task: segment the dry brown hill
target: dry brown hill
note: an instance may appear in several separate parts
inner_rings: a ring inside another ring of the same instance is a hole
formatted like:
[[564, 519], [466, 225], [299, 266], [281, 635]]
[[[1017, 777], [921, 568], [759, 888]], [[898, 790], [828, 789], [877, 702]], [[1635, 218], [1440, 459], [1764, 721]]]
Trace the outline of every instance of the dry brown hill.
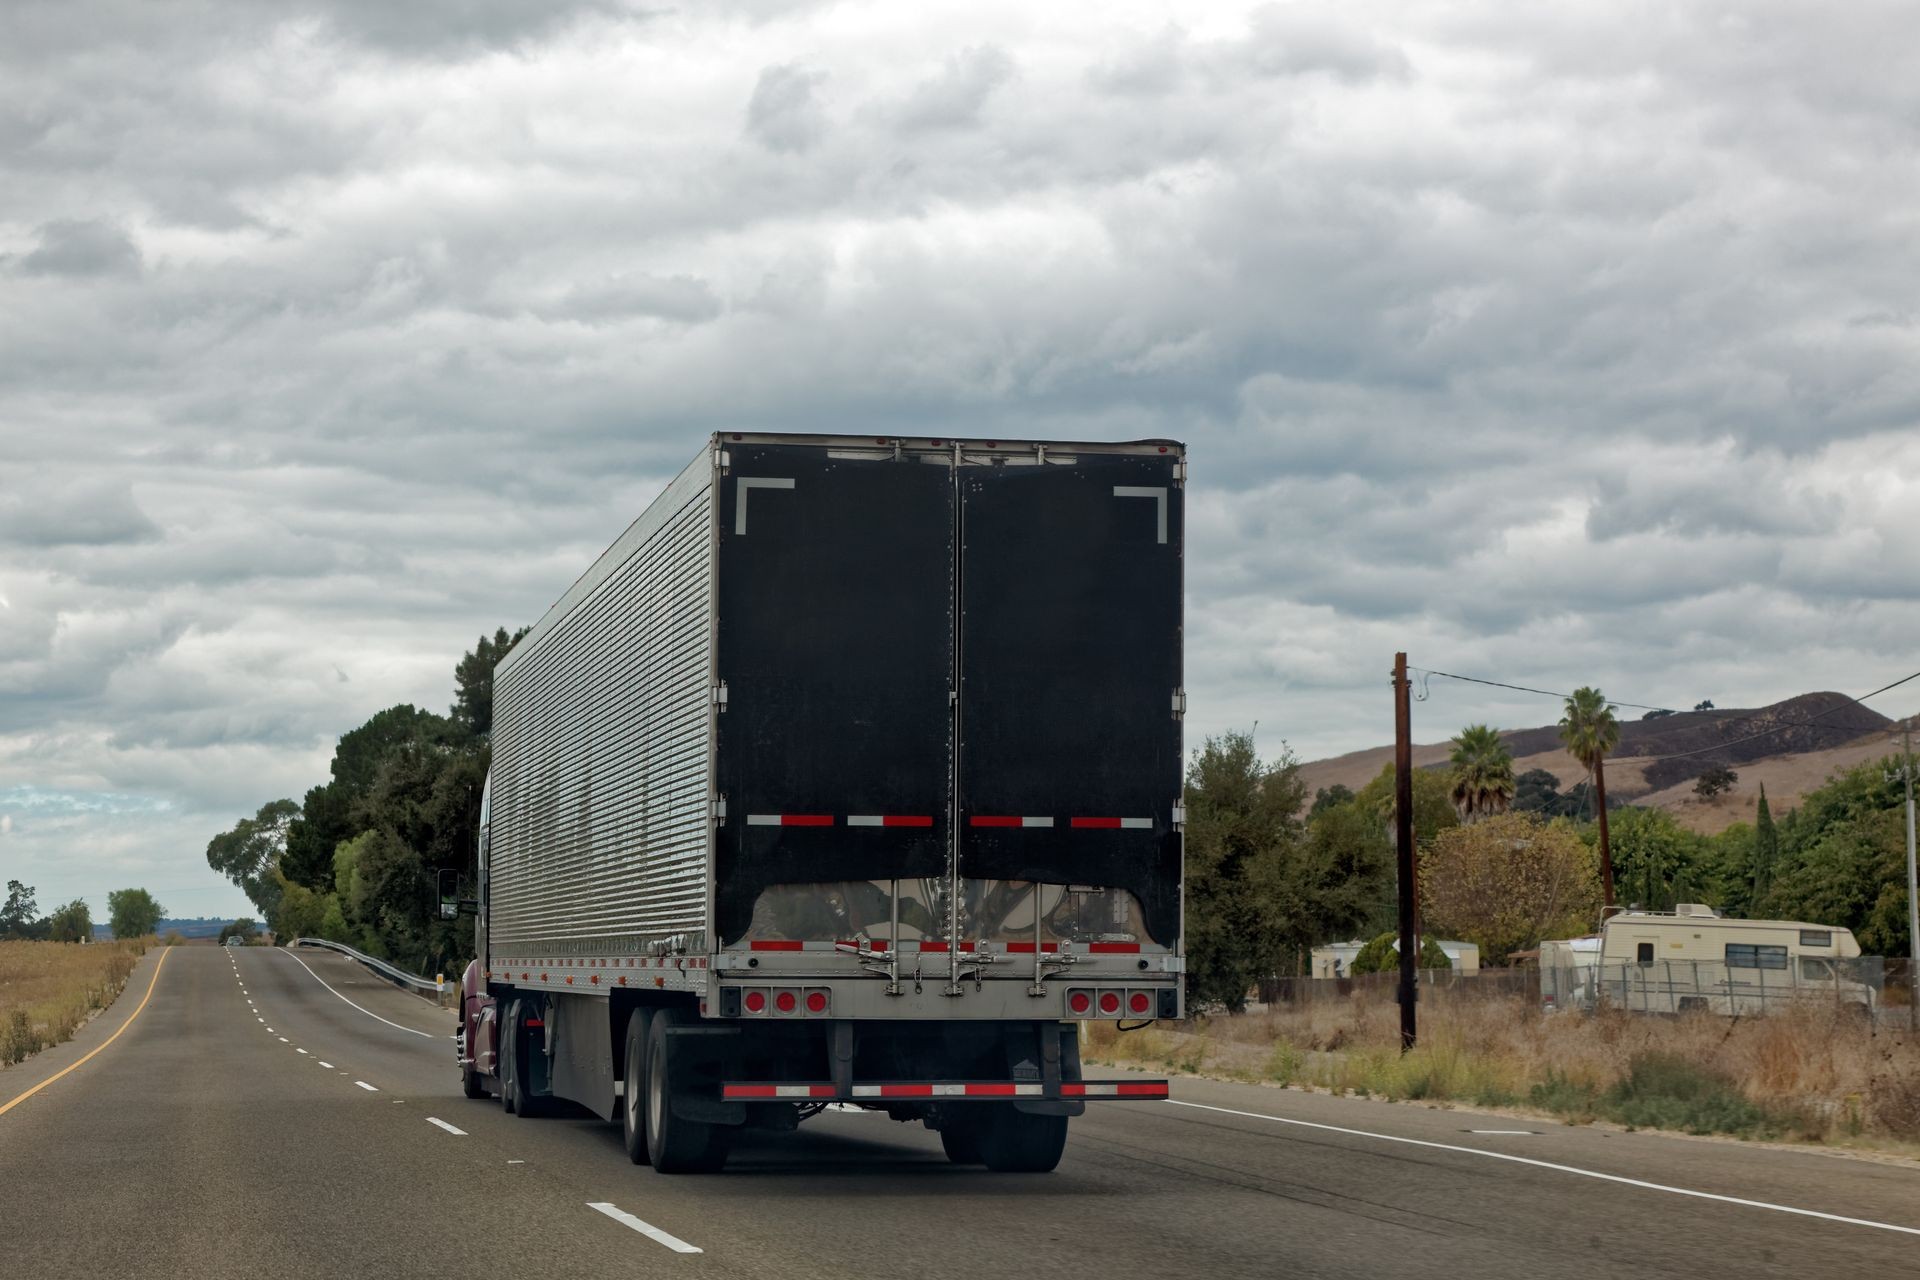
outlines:
[[[1606, 766], [1609, 796], [1670, 811], [1689, 828], [1711, 834], [1739, 821], [1751, 821], [1760, 785], [1764, 783], [1774, 813], [1783, 813], [1836, 772], [1888, 753], [1889, 719], [1834, 692], [1803, 695], [1757, 710], [1685, 712], [1650, 720], [1623, 721], [1621, 745]], [[1556, 726], [1502, 732], [1502, 738], [1514, 752], [1516, 774], [1539, 768], [1555, 774], [1563, 791], [1585, 778], [1585, 769], [1560, 748]], [[1392, 761], [1392, 747], [1384, 746], [1302, 764], [1299, 772], [1310, 796], [1319, 788], [1339, 783], [1357, 791]], [[1712, 764], [1726, 764], [1740, 775], [1734, 790], [1709, 802], [1693, 794], [1693, 780]], [[1413, 756], [1415, 768], [1445, 766], [1449, 743], [1415, 744]]]

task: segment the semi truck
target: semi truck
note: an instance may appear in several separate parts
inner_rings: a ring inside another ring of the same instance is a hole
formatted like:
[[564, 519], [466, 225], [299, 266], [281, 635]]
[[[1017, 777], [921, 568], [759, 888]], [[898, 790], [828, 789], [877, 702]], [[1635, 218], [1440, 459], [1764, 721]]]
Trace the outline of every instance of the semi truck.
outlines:
[[1069, 1120], [1090, 1104], [1165, 1099], [1165, 1080], [1085, 1077], [1078, 1032], [1094, 1020], [1133, 1025], [1182, 1016], [1183, 445], [1169, 439], [1114, 443], [719, 433], [496, 665], [491, 756], [477, 850], [476, 957], [463, 976], [457, 1053], [464, 1091], [525, 1118], [578, 1107], [620, 1124], [630, 1158], [663, 1173], [718, 1171], [741, 1132], [785, 1132], [830, 1106], [871, 1109], [936, 1131], [950, 1160], [1001, 1171], [1049, 1171], [1061, 1160]]

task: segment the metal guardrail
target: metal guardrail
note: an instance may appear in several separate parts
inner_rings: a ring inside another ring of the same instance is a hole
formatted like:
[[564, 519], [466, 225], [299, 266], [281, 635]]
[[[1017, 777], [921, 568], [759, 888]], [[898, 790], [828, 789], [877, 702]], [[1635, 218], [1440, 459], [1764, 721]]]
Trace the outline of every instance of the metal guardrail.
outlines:
[[444, 991], [445, 983], [412, 975], [384, 961], [366, 954], [344, 944], [320, 938], [298, 937], [293, 940], [292, 945], [320, 947], [333, 950], [357, 961], [391, 980], [418, 990], [439, 993]]

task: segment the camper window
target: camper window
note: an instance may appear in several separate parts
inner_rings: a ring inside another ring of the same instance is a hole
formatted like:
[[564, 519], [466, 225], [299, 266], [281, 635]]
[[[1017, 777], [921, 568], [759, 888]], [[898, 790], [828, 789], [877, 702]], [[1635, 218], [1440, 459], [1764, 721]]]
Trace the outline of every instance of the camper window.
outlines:
[[1834, 972], [1829, 960], [1817, 957], [1801, 957], [1800, 974], [1803, 979], [1823, 982], [1833, 980]]
[[1832, 946], [1832, 932], [1827, 930], [1801, 930], [1799, 936], [1799, 945], [1803, 947], [1818, 947], [1823, 948]]
[[1654, 944], [1650, 942], [1642, 942], [1637, 944], [1637, 963], [1644, 965], [1652, 965], [1654, 958]]
[[1730, 967], [1782, 970], [1789, 968], [1787, 947], [1781, 946], [1729, 943], [1725, 949], [1725, 962]]

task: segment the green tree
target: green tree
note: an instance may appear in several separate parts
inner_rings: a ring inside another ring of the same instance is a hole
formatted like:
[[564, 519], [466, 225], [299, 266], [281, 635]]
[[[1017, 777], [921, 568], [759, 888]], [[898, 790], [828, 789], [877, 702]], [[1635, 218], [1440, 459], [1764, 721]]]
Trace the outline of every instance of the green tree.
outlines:
[[218, 940], [221, 945], [225, 945], [230, 938], [237, 937], [248, 942], [258, 936], [258, 927], [253, 919], [242, 917], [222, 927]]
[[1349, 803], [1354, 799], [1354, 792], [1342, 783], [1336, 783], [1317, 789], [1309, 814], [1310, 818], [1316, 817], [1331, 808]]
[[1682, 827], [1672, 815], [1659, 809], [1629, 808], [1616, 811], [1612, 835], [1616, 876], [1629, 897], [1644, 909], [1668, 911], [1681, 901], [1713, 901], [1711, 878], [1705, 873], [1706, 840]]
[[[1459, 825], [1460, 820], [1451, 797], [1451, 778], [1445, 771], [1436, 769], [1415, 769], [1412, 774], [1413, 806], [1413, 827], [1416, 844], [1424, 845], [1442, 831]], [[1355, 796], [1355, 803], [1374, 814], [1385, 831], [1391, 831], [1394, 823], [1395, 798], [1394, 767], [1389, 764]]]
[[462, 657], [455, 669], [456, 696], [451, 712], [451, 720], [465, 734], [472, 737], [486, 737], [492, 729], [492, 695], [494, 670], [497, 664], [518, 641], [527, 634], [529, 628], [522, 627], [510, 636], [504, 628], [499, 628], [492, 637], [481, 636], [473, 650]]
[[1285, 879], [1284, 868], [1303, 838], [1299, 818], [1306, 797], [1289, 754], [1270, 764], [1259, 759], [1250, 734], [1230, 733], [1207, 741], [1191, 762], [1186, 785], [1186, 813], [1188, 991], [1195, 1007], [1223, 1006], [1236, 1013], [1244, 1008], [1247, 989], [1276, 968], [1284, 942], [1283, 904], [1275, 898]]
[[326, 898], [303, 885], [292, 881], [283, 876], [279, 877], [281, 890], [277, 908], [272, 919], [274, 931], [279, 942], [284, 945], [299, 937], [324, 936], [321, 926], [326, 910]]
[[[1397, 932], [1384, 932], [1371, 939], [1356, 955], [1349, 970], [1354, 975], [1395, 972], [1399, 969], [1399, 938]], [[1448, 969], [1452, 967], [1450, 959], [1433, 938], [1423, 936], [1420, 940], [1418, 969]]]
[[1604, 759], [1618, 744], [1621, 729], [1614, 710], [1597, 688], [1582, 686], [1567, 699], [1563, 716], [1559, 723], [1560, 737], [1568, 752], [1588, 770], [1593, 782], [1599, 835], [1600, 870], [1604, 906], [1612, 906], [1615, 901], [1615, 885], [1604, 778]]
[[1559, 791], [1559, 780], [1556, 775], [1545, 769], [1536, 768], [1519, 775], [1516, 780], [1512, 810], [1537, 813], [1544, 817], [1572, 816], [1568, 798]]
[[1801, 806], [1777, 824], [1779, 851], [1770, 890], [1754, 914], [1852, 929], [1867, 954], [1906, 955], [1909, 949], [1906, 924], [1904, 794], [1892, 759], [1863, 764], [1832, 777], [1824, 786], [1804, 796]]
[[1376, 924], [1385, 929], [1394, 918], [1396, 873], [1394, 848], [1386, 827], [1376, 813], [1352, 799], [1312, 815], [1307, 826], [1306, 872], [1293, 874], [1294, 884], [1308, 888], [1314, 904], [1307, 912], [1309, 927], [1298, 941], [1304, 949]]
[[232, 829], [214, 837], [208, 844], [206, 854], [209, 866], [227, 877], [242, 889], [266, 919], [271, 917], [278, 903], [280, 888], [275, 874], [285, 850], [289, 828], [300, 813], [299, 806], [289, 799], [280, 799], [262, 806], [254, 817], [240, 820]]
[[1506, 811], [1511, 805], [1516, 789], [1512, 752], [1495, 730], [1484, 724], [1466, 726], [1453, 740], [1449, 759], [1452, 769], [1450, 798], [1463, 821], [1470, 822]]
[[1475, 942], [1486, 965], [1503, 966], [1513, 951], [1536, 947], [1543, 938], [1568, 936], [1593, 930], [1600, 904], [1592, 852], [1565, 820], [1547, 823], [1530, 814], [1510, 813], [1441, 832], [1422, 856], [1420, 874], [1424, 917], [1431, 932]]
[[143, 887], [110, 891], [108, 898], [110, 925], [113, 935], [121, 939], [134, 938], [153, 933], [158, 923], [165, 914], [164, 909]]
[[92, 934], [92, 925], [89, 907], [84, 900], [76, 899], [52, 911], [48, 920], [48, 936], [52, 941], [74, 943], [91, 940]]
[[1759, 790], [1752, 853], [1749, 902], [1758, 906], [1771, 892], [1775, 866], [1779, 858], [1779, 836], [1762, 783]]
[[1713, 765], [1704, 770], [1696, 779], [1694, 790], [1697, 795], [1704, 799], [1711, 799], [1722, 793], [1730, 790], [1737, 784], [1738, 773], [1725, 765]]
[[38, 916], [35, 889], [17, 880], [8, 880], [5, 905], [0, 908], [0, 938], [22, 939], [33, 937]]

